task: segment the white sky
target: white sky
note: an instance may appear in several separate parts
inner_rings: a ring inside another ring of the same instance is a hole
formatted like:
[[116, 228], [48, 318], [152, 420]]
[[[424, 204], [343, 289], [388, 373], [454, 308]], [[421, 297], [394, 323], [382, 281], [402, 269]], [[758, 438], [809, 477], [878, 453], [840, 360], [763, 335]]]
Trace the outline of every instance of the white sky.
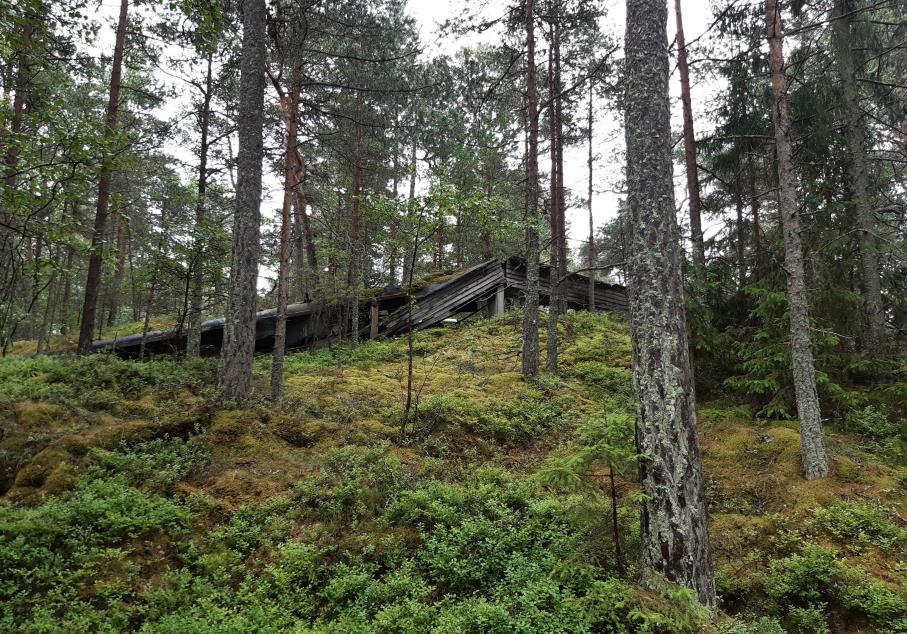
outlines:
[[[624, 167], [622, 114], [602, 103], [597, 106], [593, 145], [595, 155], [593, 209], [596, 228], [616, 215]], [[439, 37], [437, 24], [461, 14], [464, 6], [476, 0], [409, 0], [408, 11], [418, 22], [427, 54], [437, 51], [452, 53], [463, 45], [495, 40], [494, 32], [466, 40], [444, 40]], [[584, 142], [580, 147], [565, 148], [565, 186], [577, 197], [585, 200], [588, 178], [587, 161], [587, 147]], [[712, 21], [711, 0], [683, 0], [685, 37], [689, 43], [704, 33]], [[118, 0], [99, 0], [97, 16], [102, 20], [95, 49], [108, 51], [112, 48], [116, 17], [119, 5]], [[282, 196], [282, 180], [280, 175], [271, 172], [265, 165], [262, 213], [267, 217], [275, 217], [279, 212]], [[569, 246], [574, 249], [581, 247], [588, 235], [588, 217], [585, 204], [567, 210]], [[159, 73], [159, 81], [176, 88], [179, 98], [169, 101], [159, 109], [158, 114], [167, 119], [188, 108], [191, 90], [171, 76]], [[606, 4], [608, 12], [602, 23], [603, 30], [612, 35], [617, 42], [623, 41], [625, 0], [609, 0]], [[695, 110], [720, 88], [699, 83], [694, 75], [692, 93], [697, 138], [708, 132], [703, 114]], [[680, 139], [681, 119], [679, 79], [675, 69], [671, 77], [672, 121], [676, 139]], [[683, 215], [679, 220], [686, 223], [685, 178], [683, 166], [675, 163], [674, 175], [676, 198]], [[164, 149], [187, 164], [193, 163], [191, 148], [181, 146], [177, 138], [168, 143]], [[669, 5], [668, 38], [674, 39], [674, 1], [665, 0]], [[261, 288], [269, 288], [268, 278], [273, 277], [273, 272], [262, 269]], [[491, 15], [499, 7], [485, 0], [477, 0], [486, 6], [485, 12]], [[146, 7], [131, 5], [130, 11], [147, 11]], [[269, 84], [266, 88], [267, 99], [274, 99]], [[711, 233], [707, 224], [705, 233]]]
[[[596, 106], [593, 146], [595, 158], [593, 177], [593, 217], [596, 228], [616, 216], [622, 183], [624, 166], [623, 114], [601, 103]], [[437, 0], [409, 0], [409, 12], [419, 22], [425, 43], [438, 41], [436, 24], [457, 16], [467, 0], [444, 2]], [[585, 200], [588, 186], [587, 147], [584, 143], [580, 146], [565, 149], [565, 186], [579, 198]], [[691, 42], [705, 32], [713, 20], [711, 0], [683, 0], [682, 7], [686, 41]], [[575, 249], [582, 246], [588, 235], [588, 213], [585, 204], [568, 209], [569, 247]], [[607, 0], [607, 14], [602, 23], [602, 30], [622, 43], [624, 32], [625, 0]], [[704, 135], [706, 122], [703, 116], [695, 111], [697, 104], [705, 104], [715, 89], [696, 82], [694, 76], [691, 90], [697, 138]], [[681, 133], [682, 123], [679, 76], [675, 68], [671, 78], [672, 110], [672, 124], [678, 139]], [[675, 164], [676, 203], [686, 213], [685, 173], [682, 164]], [[671, 41], [675, 36], [674, 0], [664, 0], [669, 3], [668, 37]], [[462, 45], [462, 41], [458, 43], [438, 42], [437, 48], [449, 52]], [[543, 164], [547, 157], [540, 157]]]

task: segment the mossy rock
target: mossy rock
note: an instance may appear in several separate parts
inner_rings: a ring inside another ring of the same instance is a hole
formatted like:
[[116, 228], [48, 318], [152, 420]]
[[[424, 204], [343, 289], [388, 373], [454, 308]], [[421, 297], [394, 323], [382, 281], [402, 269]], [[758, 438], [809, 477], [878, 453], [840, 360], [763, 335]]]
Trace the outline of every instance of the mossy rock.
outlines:
[[21, 429], [31, 432], [38, 431], [52, 431], [57, 430], [72, 418], [70, 412], [65, 408], [56, 404], [26, 400], [15, 404], [13, 408], [14, 418]]
[[26, 434], [15, 432], [8, 432], [7, 436], [0, 443], [0, 495], [6, 493], [13, 485], [21, 468], [25, 466], [39, 453], [51, 443], [52, 437], [48, 435], [32, 434]]
[[224, 444], [233, 442], [245, 435], [257, 430], [261, 424], [260, 418], [256, 413], [249, 410], [231, 410], [217, 413], [209, 426], [206, 436], [209, 442], [213, 444]]
[[136, 400], [123, 400], [115, 404], [114, 411], [119, 415], [127, 417], [149, 417], [153, 415], [157, 407], [157, 398], [152, 394], [148, 394]]
[[72, 460], [72, 455], [63, 448], [56, 446], [50, 446], [37, 454], [23, 467], [18, 471], [14, 483], [14, 488], [26, 487], [31, 488], [41, 488], [57, 467], [62, 463]]
[[226, 470], [217, 475], [213, 482], [205, 486], [205, 493], [221, 503], [235, 508], [244, 504], [261, 501], [284, 492], [284, 487], [276, 486], [274, 482], [260, 476], [247, 469], [235, 468]]
[[80, 472], [78, 466], [68, 461], [62, 461], [56, 465], [53, 469], [47, 476], [41, 488], [43, 493], [49, 495], [55, 495], [71, 489], [74, 486], [76, 479]]
[[837, 457], [834, 461], [833, 473], [836, 479], [842, 483], [855, 484], [860, 484], [866, 481], [861, 465], [846, 457]]

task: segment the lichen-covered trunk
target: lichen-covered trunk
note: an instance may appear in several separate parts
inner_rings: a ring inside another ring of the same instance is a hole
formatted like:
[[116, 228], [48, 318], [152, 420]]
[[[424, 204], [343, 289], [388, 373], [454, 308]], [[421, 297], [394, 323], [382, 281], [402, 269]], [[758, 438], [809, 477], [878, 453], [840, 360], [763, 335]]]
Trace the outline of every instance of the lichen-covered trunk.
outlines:
[[524, 300], [524, 308], [522, 352], [522, 372], [524, 379], [533, 379], [538, 375], [540, 362], [539, 325], [539, 290], [538, 175], [538, 117], [535, 61], [534, 0], [526, 0], [524, 6], [526, 31], [527, 59], [526, 79], [527, 83], [526, 120], [528, 130], [526, 152], [526, 185], [524, 222], [525, 226], [526, 268], [526, 286]]
[[681, 268], [680, 239], [674, 204], [668, 83], [667, 5], [665, 0], [627, 0], [625, 51], [627, 65], [625, 115], [630, 246], [628, 257], [628, 276], [633, 348], [634, 387], [637, 401], [637, 445], [644, 457], [640, 468], [644, 499], [641, 523], [644, 562], [673, 581], [694, 589], [703, 605], [715, 605], [715, 588], [708, 533], [708, 521], [696, 421], [694, 386], [688, 346]]
[[[105, 157], [100, 168], [96, 209], [91, 241], [91, 245], [77, 350], [80, 355], [90, 353], [96, 318], [97, 306], [100, 293], [104, 236], [107, 219], [112, 176], [110, 157]], [[117, 125], [123, 59], [127, 26], [128, 0], [121, 0], [112, 66], [111, 78], [105, 125], [105, 137], [109, 141], [113, 138]]]
[[786, 79], [784, 65], [781, 19], [776, 0], [766, 0], [765, 5], [772, 93], [772, 116], [775, 132], [779, 202], [784, 242], [791, 335], [791, 358], [800, 430], [805, 477], [809, 480], [824, 477], [828, 474], [828, 464], [820, 418], [820, 410], [816, 386], [804, 268], [790, 138], [790, 121]]
[[688, 60], [682, 19], [681, 0], [675, 0], [675, 9], [678, 70], [681, 84], [681, 97], [683, 116], [684, 155], [688, 197], [693, 261], [697, 271], [702, 272], [705, 266], [705, 257], [701, 218], [700, 182], [698, 177], [697, 156], [692, 110]]
[[265, 27], [266, 11], [264, 0], [245, 0], [243, 7], [244, 16], [238, 121], [239, 147], [237, 157], [237, 176], [233, 233], [232, 263], [220, 369], [220, 387], [223, 397], [230, 400], [243, 400], [251, 394], [251, 373], [255, 342], [255, 321], [260, 244], [260, 207], [262, 179], [264, 104]]
[[195, 212], [195, 235], [192, 253], [191, 274], [191, 301], [190, 305], [186, 355], [191, 358], [200, 356], [201, 340], [201, 330], [204, 296], [204, 256], [206, 236], [206, 203], [208, 170], [207, 166], [209, 146], [210, 108], [213, 91], [213, 52], [208, 52], [206, 62], [205, 88], [199, 116], [199, 123], [201, 134], [199, 153], [197, 196]]
[[859, 101], [851, 39], [851, 3], [846, 0], [837, 0], [833, 25], [834, 45], [837, 70], [841, 84], [845, 111], [845, 126], [849, 157], [848, 170], [854, 198], [852, 205], [855, 211], [855, 221], [860, 233], [860, 247], [865, 319], [865, 347], [870, 351], [877, 351], [884, 337], [885, 321], [881, 293], [880, 269], [877, 252], [876, 224], [872, 208], [867, 165], [865, 154], [866, 142]]

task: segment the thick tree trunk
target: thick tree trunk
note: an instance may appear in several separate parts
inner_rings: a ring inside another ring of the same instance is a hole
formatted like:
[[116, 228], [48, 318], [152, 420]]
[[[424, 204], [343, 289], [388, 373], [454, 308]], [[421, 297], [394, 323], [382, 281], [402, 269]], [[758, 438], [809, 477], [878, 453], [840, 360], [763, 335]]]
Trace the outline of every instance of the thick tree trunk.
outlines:
[[678, 70], [680, 75], [683, 119], [684, 154], [688, 195], [693, 262], [698, 271], [702, 271], [705, 266], [704, 244], [701, 221], [701, 202], [697, 163], [697, 154], [694, 130], [691, 100], [689, 71], [686, 46], [682, 19], [681, 0], [675, 0], [675, 8]]
[[884, 338], [885, 320], [881, 294], [880, 270], [877, 252], [876, 223], [872, 209], [868, 169], [865, 155], [866, 141], [859, 102], [854, 60], [850, 41], [851, 25], [851, 8], [849, 0], [836, 0], [833, 29], [836, 64], [841, 83], [845, 113], [846, 134], [849, 157], [848, 171], [854, 196], [852, 203], [855, 213], [856, 224], [860, 232], [861, 267], [866, 325], [865, 330], [865, 347], [870, 351], [877, 351]]
[[199, 123], [201, 135], [199, 154], [197, 196], [195, 214], [195, 233], [191, 269], [191, 304], [189, 315], [186, 356], [199, 357], [201, 349], [201, 328], [204, 298], [204, 257], [207, 232], [206, 219], [206, 199], [208, 170], [207, 166], [209, 145], [210, 107], [213, 94], [213, 75], [212, 71], [213, 53], [208, 51], [206, 62], [205, 88], [199, 115]]
[[695, 398], [684, 305], [680, 242], [674, 204], [668, 87], [669, 61], [666, 32], [667, 11], [666, 0], [627, 0], [626, 51], [627, 77], [625, 117], [629, 219], [631, 224], [628, 275], [633, 347], [634, 384], [637, 406], [637, 442], [639, 451], [647, 457], [641, 462], [641, 481], [645, 497], [641, 521], [644, 562], [670, 579], [695, 590], [702, 604], [714, 606], [716, 599], [708, 533], [708, 521], [696, 420]]
[[800, 227], [796, 196], [796, 187], [791, 147], [787, 81], [784, 71], [784, 66], [781, 18], [776, 0], [765, 0], [765, 6], [772, 93], [772, 115], [775, 131], [780, 210], [784, 240], [791, 333], [791, 357], [800, 429], [805, 477], [810, 480], [825, 477], [828, 473], [828, 464], [820, 418], [820, 410], [816, 386], [802, 249], [800, 237]]
[[526, 256], [526, 287], [524, 299], [523, 339], [522, 344], [522, 372], [524, 379], [533, 379], [538, 375], [540, 362], [539, 325], [539, 241], [538, 226], [539, 222], [538, 201], [538, 118], [535, 58], [534, 0], [526, 0], [524, 4], [527, 53], [527, 64], [526, 77], [527, 85], [526, 116], [528, 132], [526, 154], [526, 208], [524, 216]]
[[223, 396], [230, 400], [243, 400], [251, 394], [252, 365], [255, 345], [257, 283], [259, 263], [260, 207], [262, 184], [265, 41], [266, 9], [264, 0], [245, 0], [238, 122], [239, 142], [233, 235], [233, 252], [227, 315], [225, 320], [220, 372], [220, 386]]
[[[103, 245], [108, 211], [112, 175], [109, 155], [105, 157], [100, 170], [96, 211], [92, 234], [91, 245], [77, 350], [80, 355], [90, 352], [95, 325], [102, 270]], [[112, 66], [110, 89], [106, 115], [105, 138], [109, 141], [113, 138], [117, 125], [123, 59], [127, 24], [128, 0], [121, 0]]]

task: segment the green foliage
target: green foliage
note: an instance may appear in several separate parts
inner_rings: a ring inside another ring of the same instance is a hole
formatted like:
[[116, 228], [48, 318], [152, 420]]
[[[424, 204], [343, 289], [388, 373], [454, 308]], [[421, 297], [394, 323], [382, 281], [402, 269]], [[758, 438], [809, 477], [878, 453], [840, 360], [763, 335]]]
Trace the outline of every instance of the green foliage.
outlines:
[[898, 594], [876, 581], [870, 579], [863, 571], [848, 567], [835, 550], [807, 543], [801, 552], [772, 562], [770, 573], [764, 578], [764, 586], [768, 595], [792, 623], [810, 632], [821, 632], [826, 630], [821, 629], [826, 605], [834, 605], [867, 618], [884, 632], [907, 632], [907, 599], [902, 594]]
[[899, 424], [891, 421], [886, 413], [881, 408], [869, 404], [865, 408], [852, 411], [846, 416], [845, 428], [877, 438], [889, 438], [906, 430], [903, 423]]
[[126, 446], [117, 451], [110, 451], [102, 449], [92, 449], [90, 455], [89, 477], [93, 478], [115, 480], [129, 486], [146, 488], [160, 493], [169, 493], [178, 481], [208, 462], [208, 457], [198, 444], [186, 442], [179, 438], [165, 437], [136, 444], [130, 447]]
[[297, 502], [312, 510], [318, 517], [339, 529], [354, 526], [360, 521], [375, 514], [390, 503], [405, 487], [409, 480], [399, 461], [386, 455], [386, 446], [377, 446], [372, 448], [344, 447], [330, 450], [325, 457], [325, 469], [317, 479], [299, 484], [294, 495]]
[[[727, 386], [758, 401], [760, 405], [757, 415], [768, 418], [792, 418], [794, 399], [789, 346], [788, 342], [790, 337], [787, 295], [784, 291], [751, 286], [745, 290], [755, 299], [755, 305], [749, 316], [753, 326], [740, 333], [735, 345], [739, 361], [737, 374], [724, 380]], [[813, 342], [817, 359], [821, 360], [823, 353], [827, 350], [834, 349], [838, 342], [838, 337], [814, 329]], [[827, 392], [836, 392], [840, 390], [823, 371], [817, 370], [816, 375], [817, 386]]]
[[586, 383], [593, 386], [597, 389], [619, 396], [626, 397], [632, 396], [632, 374], [630, 370], [625, 368], [614, 367], [605, 363], [596, 361], [577, 362], [573, 369], [574, 375]]
[[92, 355], [84, 357], [57, 357], [45, 356], [4, 359], [0, 366], [0, 408], [7, 407], [18, 401], [31, 399], [90, 409], [111, 409], [123, 400], [134, 400], [153, 393], [157, 399], [162, 400], [175, 397], [181, 390], [214, 384], [216, 361], [209, 359], [188, 359], [182, 362], [163, 360], [146, 363], [127, 361], [108, 355]]
[[537, 390], [529, 390], [518, 399], [485, 402], [481, 402], [451, 395], [427, 396], [418, 406], [417, 431], [428, 432], [448, 424], [460, 425], [484, 438], [506, 444], [526, 442], [552, 430], [556, 426], [564, 411], [566, 403], [563, 397], [550, 397]]
[[101, 604], [115, 605], [132, 594], [132, 581], [137, 579], [138, 568], [127, 559], [133, 542], [137, 539], [156, 535], [174, 537], [182, 533], [191, 519], [190, 511], [176, 502], [141, 490], [117, 480], [103, 479], [82, 479], [72, 492], [50, 498], [37, 508], [19, 508], [4, 502], [0, 503], [0, 624], [8, 626], [31, 621], [36, 630], [58, 611], [66, 616], [59, 624], [66, 629], [78, 629], [79, 624], [116, 628], [122, 617], [112, 620], [95, 615], [81, 597], [90, 591]]
[[870, 437], [874, 442], [880, 455], [896, 463], [907, 464], [907, 418], [896, 419], [894, 414], [888, 412], [883, 405], [867, 405], [861, 409], [854, 409], [847, 414], [844, 421], [844, 427]]
[[[406, 348], [401, 341], [389, 340], [369, 340], [356, 345], [344, 344], [330, 348], [325, 348], [300, 352], [286, 357], [285, 362], [285, 371], [288, 376], [298, 373], [335, 369], [339, 367], [356, 367], [364, 369], [370, 368], [380, 363], [399, 361], [406, 357]], [[263, 358], [257, 363], [256, 370], [265, 374], [270, 369], [270, 358]]]
[[778, 621], [772, 617], [762, 616], [750, 623], [742, 622], [736, 619], [732, 622], [724, 624], [715, 629], [715, 634], [787, 634]]
[[907, 531], [896, 525], [882, 509], [867, 502], [859, 501], [840, 500], [828, 506], [815, 509], [814, 516], [819, 527], [850, 545], [854, 541], [877, 546], [881, 548], [890, 550], [907, 543]]
[[613, 469], [616, 474], [627, 474], [635, 468], [639, 457], [636, 451], [634, 441], [634, 417], [624, 412], [616, 412], [601, 418], [590, 418], [577, 429], [573, 446], [569, 454], [563, 457], [550, 457], [536, 475], [537, 479], [545, 485], [569, 491], [585, 490], [600, 491], [600, 486], [583, 478], [590, 472], [599, 468]]

